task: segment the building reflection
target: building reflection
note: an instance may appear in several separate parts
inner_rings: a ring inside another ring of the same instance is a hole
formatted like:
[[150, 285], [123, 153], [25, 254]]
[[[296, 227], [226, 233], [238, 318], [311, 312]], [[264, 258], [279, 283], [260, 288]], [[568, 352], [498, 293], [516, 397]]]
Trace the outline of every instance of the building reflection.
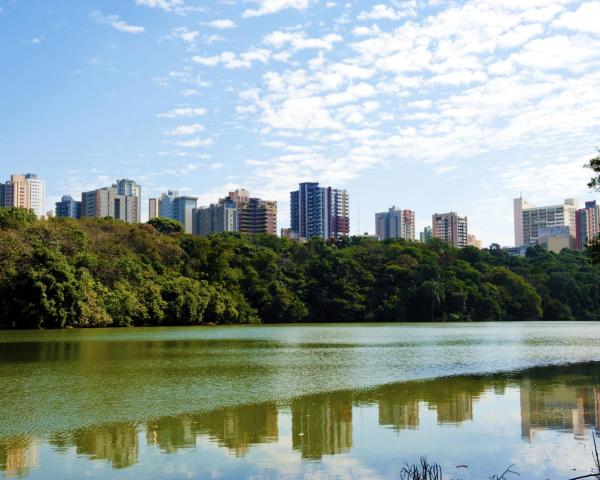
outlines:
[[520, 388], [521, 428], [522, 437], [530, 442], [535, 440], [536, 433], [545, 430], [555, 430], [565, 432], [572, 432], [576, 438], [582, 440], [588, 437], [590, 428], [598, 431], [600, 406], [600, 388], [588, 386], [576, 386], [565, 384], [542, 386], [533, 384], [530, 380], [524, 380]]
[[[600, 366], [590, 365], [570, 366], [566, 367], [544, 367], [513, 375], [457, 377], [385, 386], [365, 392], [338, 392], [301, 397], [290, 402], [292, 447], [305, 460], [320, 460], [325, 456], [347, 453], [353, 448], [353, 408], [377, 408], [379, 425], [399, 431], [419, 429], [428, 424], [422, 417], [430, 412], [435, 412], [437, 423], [458, 425], [476, 419], [478, 398], [489, 394], [504, 395], [505, 391], [519, 389], [520, 403], [516, 404], [509, 396], [513, 408], [520, 408], [522, 438], [533, 443], [538, 432], [548, 430], [572, 433], [578, 439], [588, 438], [590, 428], [598, 430], [600, 423]], [[223, 408], [211, 412], [160, 418], [144, 424], [122, 422], [80, 429], [52, 435], [48, 441], [54, 451], [66, 456], [74, 453], [95, 460], [104, 460], [114, 469], [125, 468], [138, 463], [140, 454], [140, 441], [155, 446], [163, 453], [172, 454], [184, 449], [196, 448], [207, 439], [237, 457], [245, 456], [254, 445], [278, 442], [278, 407], [273, 401], [259, 404]], [[20, 436], [0, 441], [0, 470], [7, 476], [26, 477], [31, 470], [40, 467], [39, 441]]]
[[6, 477], [27, 477], [30, 471], [39, 467], [39, 445], [35, 440], [31, 440], [24, 437], [16, 437], [4, 443], [0, 442], [0, 471], [3, 471]]
[[299, 451], [304, 459], [316, 460], [321, 459], [323, 455], [332, 455], [347, 452], [352, 448], [352, 395], [348, 393], [313, 396], [302, 398], [292, 401], [291, 407], [292, 419], [292, 448]]
[[274, 442], [278, 440], [277, 416], [277, 406], [273, 403], [261, 404], [221, 409], [204, 414], [162, 418], [147, 425], [147, 440], [149, 444], [156, 445], [167, 453], [173, 453], [182, 448], [195, 447], [198, 435], [205, 435], [222, 447], [226, 448], [237, 456], [242, 456], [246, 454], [251, 446], [255, 444]]
[[54, 435], [50, 440], [50, 444], [60, 451], [65, 451], [69, 446], [74, 446], [78, 455], [86, 456], [91, 459], [108, 461], [113, 468], [117, 469], [129, 467], [137, 463], [139, 454], [138, 437], [138, 428], [132, 423], [115, 423], [102, 426], [78, 429], [72, 432]]
[[486, 389], [491, 388], [492, 381], [483, 377], [457, 377], [450, 379], [441, 379], [419, 382], [411, 382], [383, 387], [378, 391], [379, 425], [391, 427], [396, 430], [415, 429], [419, 428], [420, 422], [421, 408], [425, 408], [436, 412], [438, 424], [458, 424], [473, 419], [473, 405]]

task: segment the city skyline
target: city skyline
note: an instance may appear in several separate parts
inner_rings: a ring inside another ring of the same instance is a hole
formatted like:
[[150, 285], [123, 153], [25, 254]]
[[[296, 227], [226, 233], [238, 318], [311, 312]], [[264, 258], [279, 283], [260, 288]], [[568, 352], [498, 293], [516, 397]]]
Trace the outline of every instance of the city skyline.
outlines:
[[[0, 13], [0, 51], [11, 70], [0, 79], [6, 105], [0, 117], [0, 150], [5, 176], [25, 165], [48, 181], [48, 205], [113, 180], [112, 171], [142, 183], [149, 198], [171, 188], [207, 204], [220, 194], [244, 186], [260, 197], [279, 201], [280, 227], [286, 226], [289, 212], [288, 193], [301, 181], [313, 180], [352, 191], [351, 234], [372, 231], [372, 215], [393, 204], [415, 210], [419, 232], [432, 211], [456, 211], [468, 217], [474, 233], [485, 243], [512, 244], [512, 200], [521, 193], [535, 204], [551, 204], [564, 197], [592, 198], [585, 187], [589, 172], [580, 167], [593, 155], [600, 121], [600, 93], [596, 87], [600, 70], [600, 5], [592, 1], [548, 0], [522, 3], [511, 1], [409, 2], [285, 0], [226, 2], [124, 0], [94, 1], [75, 6], [70, 2], [26, 2], [2, 2]], [[142, 219], [148, 218], [147, 203], [142, 204]]]

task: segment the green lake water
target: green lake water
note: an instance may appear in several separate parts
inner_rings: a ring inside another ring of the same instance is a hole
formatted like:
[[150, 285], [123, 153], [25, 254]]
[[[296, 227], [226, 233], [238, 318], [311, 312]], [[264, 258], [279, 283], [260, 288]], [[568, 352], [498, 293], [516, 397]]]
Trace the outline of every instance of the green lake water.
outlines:
[[561, 323], [441, 324], [258, 326], [0, 332], [0, 477], [50, 479], [79, 478], [120, 479], [276, 479], [283, 478], [396, 479], [406, 462], [416, 462], [422, 454], [442, 465], [448, 479], [487, 479], [512, 464], [524, 479], [567, 479], [591, 471], [591, 433], [600, 430], [600, 323]]

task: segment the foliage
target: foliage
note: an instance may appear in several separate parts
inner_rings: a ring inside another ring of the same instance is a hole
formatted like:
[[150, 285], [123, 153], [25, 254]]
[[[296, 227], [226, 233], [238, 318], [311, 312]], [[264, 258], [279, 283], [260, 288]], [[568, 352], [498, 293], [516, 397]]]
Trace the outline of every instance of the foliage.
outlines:
[[[590, 180], [588, 187], [595, 190], [600, 191], [600, 148], [597, 148], [598, 155], [590, 160], [585, 166], [593, 171], [595, 175]], [[600, 265], [600, 235], [588, 241], [587, 250], [591, 262], [597, 265]]]
[[148, 224], [152, 225], [158, 232], [162, 234], [183, 233], [184, 229], [183, 225], [178, 221], [173, 219], [162, 217], [156, 217], [148, 221]]
[[600, 190], [600, 148], [597, 148], [598, 155], [590, 160], [585, 166], [586, 168], [590, 168], [596, 175], [592, 178], [588, 184], [588, 187], [591, 189]]
[[19, 211], [0, 209], [0, 218], [5, 219], [0, 230], [0, 328], [43, 328], [244, 323], [474, 321], [547, 320], [600, 320], [600, 266], [590, 265], [586, 255], [567, 250], [555, 255], [537, 247], [529, 249], [525, 258], [511, 257], [498, 248], [456, 250], [436, 240], [426, 244], [402, 241], [379, 241], [356, 237], [326, 242], [316, 239], [301, 243], [265, 235], [224, 234], [200, 239], [186, 234], [166, 235], [146, 223], [133, 225], [108, 219], [51, 219], [43, 222]]
[[9, 207], [0, 208], [0, 229], [18, 228], [32, 223], [36, 220], [36, 215], [30, 210], [21, 208]]

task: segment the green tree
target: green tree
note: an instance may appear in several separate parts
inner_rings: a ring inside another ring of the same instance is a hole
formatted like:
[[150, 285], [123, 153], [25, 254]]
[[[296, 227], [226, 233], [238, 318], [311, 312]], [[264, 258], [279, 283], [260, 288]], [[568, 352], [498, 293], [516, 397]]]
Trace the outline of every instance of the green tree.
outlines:
[[147, 223], [151, 225], [160, 233], [166, 235], [176, 233], [183, 233], [184, 229], [183, 225], [178, 221], [173, 219], [162, 217], [155, 217], [157, 218], [150, 219]]
[[590, 169], [594, 172], [594, 176], [593, 176], [588, 184], [588, 188], [596, 190], [600, 190], [600, 148], [597, 148], [597, 156], [589, 160], [585, 167]]
[[27, 209], [11, 207], [0, 207], [0, 229], [15, 229], [24, 227], [33, 223], [36, 221], [36, 216], [31, 210]]

